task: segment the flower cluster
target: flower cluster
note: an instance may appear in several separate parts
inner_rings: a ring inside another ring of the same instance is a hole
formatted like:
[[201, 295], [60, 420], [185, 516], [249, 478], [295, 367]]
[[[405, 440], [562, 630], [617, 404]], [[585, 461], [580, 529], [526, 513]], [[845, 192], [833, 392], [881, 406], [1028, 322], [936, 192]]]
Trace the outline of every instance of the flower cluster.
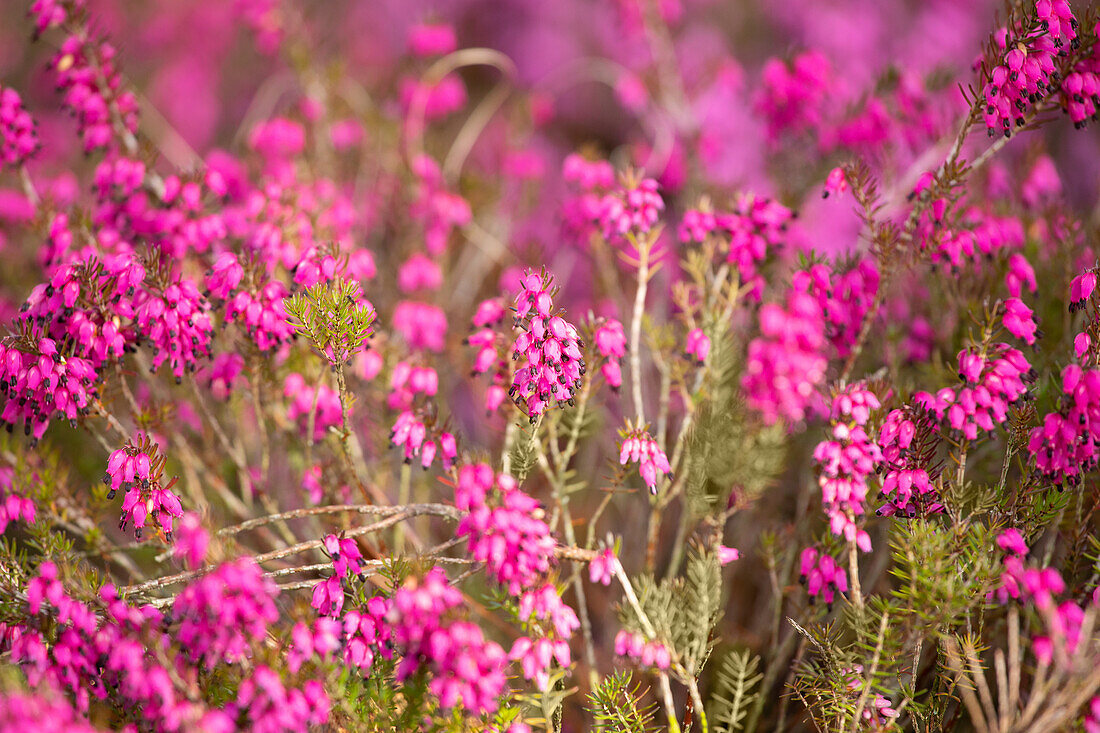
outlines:
[[324, 537], [323, 546], [333, 563], [333, 575], [317, 584], [314, 588], [311, 604], [322, 616], [339, 616], [343, 607], [345, 598], [343, 582], [350, 574], [357, 575], [361, 572], [363, 557], [355, 540], [350, 538], [340, 538], [331, 534]]
[[1081, 641], [1085, 609], [1075, 601], [1069, 598], [1059, 601], [1058, 597], [1066, 592], [1067, 586], [1059, 571], [1051, 567], [1039, 568], [1026, 566], [1024, 562], [1028, 548], [1020, 532], [1011, 527], [1000, 534], [996, 542], [1004, 553], [1004, 564], [999, 586], [990, 594], [1003, 604], [1010, 599], [1030, 605], [1037, 611], [1045, 627], [1045, 633], [1037, 635], [1032, 639], [1032, 651], [1041, 664], [1048, 665], [1056, 658], [1061, 660], [1074, 655]]
[[[339, 426], [342, 421], [342, 410], [339, 394], [329, 386], [321, 384], [315, 388], [307, 384], [304, 377], [297, 373], [290, 373], [284, 381], [284, 394], [291, 402], [287, 411], [287, 418], [298, 425], [302, 435], [315, 442], [321, 441], [329, 428]], [[309, 436], [309, 426], [312, 421], [313, 433]]]
[[147, 520], [152, 520], [158, 524], [168, 539], [172, 539], [173, 521], [184, 514], [179, 497], [172, 491], [176, 478], [163, 485], [161, 481], [166, 459], [163, 454], [158, 455], [159, 445], [143, 435], [136, 441], [131, 440], [122, 448], [111, 453], [103, 480], [110, 487], [108, 497], [113, 499], [119, 489], [125, 491], [118, 528], [123, 529], [132, 522], [136, 537], [140, 539]]
[[848, 592], [848, 586], [847, 575], [839, 563], [830, 555], [820, 551], [813, 547], [807, 547], [801, 552], [799, 571], [799, 581], [807, 586], [807, 591], [812, 603], [818, 596], [831, 608], [836, 596]]
[[[1093, 50], [1091, 56], [1080, 61], [1066, 76], [1060, 87], [1062, 100], [1062, 106], [1077, 129], [1083, 128], [1090, 119], [1096, 119], [1100, 112], [1100, 45], [1093, 41]], [[1100, 41], [1100, 24], [1091, 32]], [[1063, 2], [1056, 3], [1050, 2], [1051, 6], [1057, 4], [1060, 8], [1067, 5]]]
[[615, 640], [615, 654], [628, 658], [644, 667], [665, 671], [671, 666], [671, 653], [666, 644], [656, 640], [647, 642], [640, 633], [631, 633], [624, 629], [617, 634]]
[[520, 291], [515, 300], [516, 326], [518, 332], [512, 347], [512, 359], [519, 362], [515, 369], [509, 395], [527, 413], [533, 425], [554, 400], [560, 406], [566, 403], [573, 404], [573, 395], [580, 386], [586, 368], [582, 350], [583, 345], [576, 327], [555, 313], [552, 297], [551, 277], [528, 270], [523, 276]]
[[789, 225], [795, 216], [792, 211], [776, 201], [750, 193], [738, 194], [733, 212], [713, 212], [707, 207], [687, 210], [684, 215], [678, 234], [682, 242], [705, 242], [710, 236], [718, 237], [728, 263], [736, 268], [742, 283], [751, 286], [749, 295], [758, 301], [762, 296], [765, 280], [759, 266], [785, 242]]
[[614, 390], [618, 390], [622, 384], [622, 373], [621, 364], [626, 355], [627, 343], [625, 332], [622, 323], [615, 319], [603, 319], [596, 328], [593, 339], [596, 351], [602, 359], [600, 366], [600, 372], [607, 384]]
[[935, 460], [938, 438], [935, 427], [927, 413], [906, 406], [889, 412], [879, 432], [878, 442], [881, 452], [882, 493], [885, 503], [876, 511], [880, 515], [923, 516], [940, 512], [944, 509], [929, 471]]
[[[217, 731], [232, 730], [232, 719], [225, 711], [207, 708], [202, 702], [193, 700], [172, 681], [196, 685], [199, 671], [190, 663], [208, 654], [243, 652], [241, 626], [258, 641], [275, 611], [266, 590], [259, 591], [268, 599], [259, 606], [238, 598], [230, 601], [228, 610], [220, 609], [223, 591], [218, 576], [197, 580], [204, 590], [193, 592], [189, 585], [177, 600], [183, 620], [179, 634], [166, 632], [167, 618], [152, 606], [134, 607], [121, 600], [112, 585], [102, 587], [94, 606], [72, 599], [64, 589], [58, 568], [51, 562], [42, 563], [25, 588], [30, 624], [5, 628], [12, 660], [20, 664], [32, 688], [53, 692], [56, 699], [73, 699], [75, 709], [86, 716], [92, 704], [106, 703], [126, 709], [141, 709], [144, 721], [156, 729]], [[243, 562], [222, 573], [231, 586], [230, 599], [237, 590], [254, 600], [261, 574], [251, 562]], [[319, 683], [313, 681], [314, 699], [321, 701]], [[258, 610], [262, 620], [253, 618]]]
[[507, 659], [503, 649], [494, 642], [485, 639], [480, 628], [473, 623], [447, 618], [464, 605], [461, 592], [449, 585], [442, 570], [436, 566], [421, 581], [411, 577], [395, 594], [386, 620], [392, 629], [392, 642], [402, 656], [395, 672], [399, 683], [424, 668], [430, 677], [429, 688], [442, 707], [449, 709], [460, 703], [465, 710], [475, 713], [491, 713], [499, 707], [498, 699], [506, 684], [505, 668]]
[[226, 323], [239, 321], [248, 335], [262, 352], [279, 348], [294, 336], [294, 329], [288, 320], [283, 303], [289, 293], [282, 281], [272, 279], [267, 282], [255, 292], [244, 289], [239, 290], [226, 304], [224, 311]]
[[280, 733], [284, 731], [302, 731], [328, 722], [331, 703], [320, 680], [308, 680], [300, 689], [292, 687], [288, 689], [277, 672], [266, 666], [257, 666], [242, 683], [235, 699], [226, 709], [227, 718], [244, 722], [250, 730], [260, 733]]
[[899, 712], [893, 708], [890, 700], [881, 694], [867, 689], [868, 681], [863, 677], [864, 669], [862, 665], [858, 665], [842, 671], [848, 676], [847, 688], [854, 699], [867, 698], [861, 717], [870, 730], [888, 730], [899, 716]]
[[684, 350], [686, 355], [691, 358], [700, 366], [705, 363], [711, 349], [711, 340], [701, 328], [695, 328], [688, 333]]
[[16, 489], [14, 485], [15, 471], [11, 467], [0, 468], [0, 535], [4, 535], [9, 523], [22, 520], [28, 524], [34, 524], [36, 517], [36, 506], [31, 497], [26, 494], [25, 490]]
[[937, 419], [946, 421], [952, 429], [961, 432], [966, 439], [973, 440], [978, 437], [978, 430], [992, 431], [997, 424], [1004, 423], [1008, 416], [1008, 408], [1017, 401], [1029, 399], [1028, 383], [1034, 380], [1035, 374], [1027, 360], [1020, 351], [1006, 344], [997, 343], [985, 350], [971, 348], [960, 351], [958, 356], [959, 376], [964, 385], [958, 388], [943, 388], [934, 395], [927, 392], [918, 392], [914, 397], [916, 404], [936, 415]]
[[491, 383], [485, 391], [484, 400], [485, 411], [489, 414], [496, 412], [507, 396], [504, 387], [508, 380], [509, 361], [503, 356], [507, 348], [504, 336], [495, 329], [504, 319], [505, 311], [501, 298], [490, 298], [480, 303], [472, 320], [471, 334], [466, 339], [466, 344], [478, 350], [472, 371], [474, 375], [492, 373]]
[[1045, 416], [1041, 426], [1032, 429], [1029, 436], [1028, 449], [1034, 457], [1037, 468], [1053, 483], [1059, 486], [1077, 486], [1085, 473], [1092, 470], [1100, 459], [1100, 420], [1095, 419], [1100, 405], [1100, 371], [1071, 364], [1062, 369], [1060, 409]]
[[64, 356], [53, 339], [34, 335], [33, 331], [24, 339], [10, 339], [0, 345], [0, 390], [7, 397], [0, 418], [10, 428], [23, 421], [25, 433], [37, 439], [41, 438], [53, 417], [59, 415], [73, 423], [86, 412], [96, 393], [97, 374], [88, 360], [74, 356]]
[[390, 435], [390, 442], [393, 447], [401, 449], [404, 462], [409, 463], [416, 457], [420, 456], [422, 468], [428, 470], [439, 453], [444, 470], [449, 470], [457, 457], [457, 444], [454, 435], [442, 430], [435, 438], [426, 423], [410, 410], [405, 410], [399, 414]]
[[769, 59], [763, 70], [763, 87], [755, 103], [766, 120], [769, 139], [775, 142], [784, 132], [797, 133], [815, 128], [821, 124], [824, 104], [833, 86], [831, 63], [820, 51], [807, 51], [795, 57], [789, 64], [779, 59]]
[[605, 196], [609, 196], [615, 184], [615, 170], [609, 162], [602, 160], [589, 161], [577, 153], [566, 156], [562, 166], [562, 179], [573, 189], [570, 196], [562, 203], [562, 219], [566, 235], [583, 246], [588, 243], [589, 237], [600, 231], [600, 224], [603, 217]]
[[988, 81], [982, 92], [986, 103], [984, 118], [990, 137], [1002, 133], [1007, 137], [1011, 135], [1013, 122], [1017, 127], [1025, 124], [1029, 104], [1034, 104], [1055, 89], [1059, 80], [1055, 62], [1057, 56], [1066, 52], [1061, 48], [1065, 42], [1075, 40], [1077, 23], [1066, 0], [1038, 0], [1034, 6], [1039, 27], [1033, 32], [1003, 29], [994, 36], [1002, 56], [998, 64], [991, 69]]
[[519, 595], [524, 589], [533, 586], [551, 567], [556, 545], [537, 502], [519, 488], [513, 478], [505, 474], [496, 475], [488, 465], [462, 465], [455, 486], [455, 505], [466, 513], [456, 529], [456, 537], [468, 537], [468, 550], [474, 559], [485, 564], [490, 577], [513, 595]]
[[77, 713], [63, 696], [52, 690], [46, 689], [34, 693], [10, 692], [0, 693], [0, 727], [0, 733], [17, 733], [31, 729], [50, 729], [61, 730], [67, 733], [97, 733], [97, 728], [79, 718]]
[[826, 345], [824, 315], [816, 298], [807, 291], [809, 284], [799, 282], [788, 291], [785, 307], [770, 302], [761, 308], [759, 318], [761, 335], [749, 343], [746, 369], [741, 381], [749, 405], [760, 412], [765, 422], [772, 424], [782, 419], [797, 423], [820, 410], [822, 399], [818, 391], [824, 380], [828, 363], [823, 351]]
[[652, 494], [657, 495], [659, 478], [671, 477], [672, 469], [667, 456], [648, 431], [648, 426], [633, 425], [628, 422], [626, 429], [620, 432], [621, 438], [619, 460], [620, 465], [637, 464], [639, 473]]
[[[93, 41], [81, 33], [66, 37], [51, 64], [56, 76], [56, 85], [64, 96], [64, 105], [76, 119], [86, 152], [111, 147], [116, 134], [133, 135], [137, 128], [138, 110], [135, 95], [130, 91], [123, 89], [121, 79], [113, 61], [118, 53], [110, 43]], [[116, 131], [116, 120], [121, 129]]]
[[17, 92], [10, 88], [0, 87], [0, 165], [15, 167], [22, 165], [38, 151], [40, 145], [34, 121], [24, 107], [21, 98]]
[[624, 175], [621, 186], [607, 194], [600, 203], [600, 226], [604, 238], [612, 242], [620, 241], [628, 237], [638, 239], [649, 232], [656, 226], [665, 207], [658, 190], [658, 182], [650, 178], [642, 178], [635, 173], [631, 172]]
[[878, 444], [867, 435], [866, 428], [872, 411], [877, 410], [881, 405], [877, 396], [863, 384], [853, 384], [840, 391], [833, 400], [831, 414], [831, 439], [820, 442], [813, 453], [819, 468], [819, 484], [821, 488], [823, 508], [829, 520], [831, 531], [867, 552], [871, 550], [870, 536], [855, 521], [865, 513], [869, 477], [874, 475], [882, 456]]
[[213, 332], [208, 303], [191, 280], [177, 276], [165, 287], [157, 290], [143, 289], [135, 300], [134, 318], [142, 336], [150, 341], [153, 347], [153, 370], [167, 361], [179, 384], [185, 372], [195, 372], [201, 358], [209, 357], [209, 342]]
[[276, 622], [279, 615], [273, 599], [278, 592], [273, 581], [265, 577], [257, 564], [249, 558], [224, 564], [187, 587], [175, 600], [172, 607], [173, 618], [180, 624], [176, 636], [188, 651], [192, 660], [211, 668], [222, 662], [240, 662], [250, 657], [252, 646], [264, 638], [270, 625]]

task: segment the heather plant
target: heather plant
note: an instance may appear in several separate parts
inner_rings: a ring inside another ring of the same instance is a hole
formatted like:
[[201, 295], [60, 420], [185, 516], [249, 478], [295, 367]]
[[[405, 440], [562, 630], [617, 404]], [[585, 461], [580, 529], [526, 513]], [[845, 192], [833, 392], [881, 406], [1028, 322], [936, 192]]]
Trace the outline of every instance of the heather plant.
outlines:
[[202, 731], [411, 730], [450, 731], [1100, 731], [1100, 289], [1097, 116], [1100, 105], [1100, 9], [1068, 0], [721, 3], [705, 0], [299, 3], [286, 0], [144, 4], [113, 0], [11, 0], [0, 7], [0, 416], [0, 718], [0, 732], [52, 725], [62, 730]]

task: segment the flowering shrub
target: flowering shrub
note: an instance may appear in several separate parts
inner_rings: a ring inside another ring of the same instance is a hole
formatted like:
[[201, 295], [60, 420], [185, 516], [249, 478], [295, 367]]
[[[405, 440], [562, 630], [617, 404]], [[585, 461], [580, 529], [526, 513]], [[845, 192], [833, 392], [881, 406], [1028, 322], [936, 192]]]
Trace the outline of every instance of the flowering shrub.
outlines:
[[1100, 245], [1097, 236], [1099, 146], [1085, 129], [1100, 110], [1100, 9], [1068, 0], [740, 3], [735, 13], [706, 0], [512, 0], [437, 4], [187, 0], [153, 6], [116, 0], [12, 0], [0, 8], [0, 422], [0, 729], [157, 731], [456, 730], [1100, 731]]

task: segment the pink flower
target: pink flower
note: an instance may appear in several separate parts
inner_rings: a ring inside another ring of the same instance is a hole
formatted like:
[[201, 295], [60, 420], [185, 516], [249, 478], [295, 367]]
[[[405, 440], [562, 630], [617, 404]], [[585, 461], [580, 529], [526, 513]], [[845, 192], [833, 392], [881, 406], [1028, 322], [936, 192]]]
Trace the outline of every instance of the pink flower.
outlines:
[[1005, 552], [1023, 557], [1028, 554], [1028, 548], [1019, 530], [1012, 528], [1004, 530], [998, 537], [996, 541], [998, 546]]
[[38, 151], [40, 145], [34, 121], [24, 107], [19, 94], [12, 89], [0, 87], [0, 165], [15, 167], [22, 165]]
[[724, 565], [737, 560], [740, 558], [740, 552], [735, 548], [719, 545], [717, 548], [717, 553], [720, 564]]
[[408, 33], [408, 44], [410, 49], [415, 55], [423, 57], [440, 56], [450, 53], [458, 47], [454, 29], [450, 25], [439, 23], [430, 24], [425, 23], [412, 26]]
[[815, 51], [808, 51], [796, 57], [790, 65], [776, 58], [769, 59], [763, 68], [762, 88], [755, 102], [756, 108], [764, 115], [767, 125], [769, 139], [776, 141], [781, 134], [788, 132], [795, 133], [817, 127], [822, 121], [823, 108], [833, 86], [831, 65], [822, 53]]
[[250, 646], [266, 637], [268, 626], [279, 618], [273, 599], [278, 592], [272, 580], [263, 577], [263, 573], [253, 560], [246, 558], [219, 567], [186, 587], [173, 603], [173, 616], [181, 623], [176, 638], [194, 661], [203, 660], [209, 670], [222, 661], [240, 661], [250, 655]]
[[616, 636], [615, 645], [616, 654], [626, 657], [638, 662], [645, 667], [655, 668], [659, 670], [667, 670], [671, 665], [671, 654], [669, 649], [664, 643], [655, 640], [647, 642], [641, 634], [628, 632], [624, 629]]
[[1011, 298], [1005, 301], [1005, 311], [1002, 322], [1003, 326], [1013, 335], [1030, 345], [1035, 343], [1038, 328], [1033, 317], [1034, 313], [1018, 298]]
[[1025, 287], [1029, 292], [1035, 293], [1037, 289], [1037, 284], [1034, 270], [1026, 258], [1021, 253], [1014, 253], [1009, 256], [1008, 267], [1005, 277], [1006, 288], [1013, 297], [1020, 298]]
[[442, 284], [442, 273], [438, 264], [423, 254], [415, 254], [403, 263], [398, 272], [398, 286], [402, 292], [408, 293], [418, 290], [437, 290]]
[[620, 465], [625, 465], [629, 462], [638, 464], [641, 477], [653, 495], [657, 494], [658, 478], [671, 475], [671, 468], [667, 456], [645, 429], [633, 427], [628, 423], [626, 431], [621, 431], [622, 440], [620, 447]]
[[515, 369], [509, 394], [518, 406], [523, 407], [533, 425], [553, 401], [561, 406], [567, 403], [572, 404], [573, 395], [580, 385], [585, 366], [580, 336], [575, 326], [555, 314], [550, 289], [552, 278], [527, 271], [522, 277], [522, 288], [515, 301], [518, 331], [512, 349], [512, 359], [519, 362]]
[[395, 308], [393, 316], [393, 327], [405, 340], [411, 349], [421, 349], [438, 353], [444, 350], [447, 327], [447, 318], [445, 312], [436, 306], [430, 304], [412, 301], [401, 301]]
[[600, 204], [599, 220], [604, 238], [610, 241], [620, 242], [629, 235], [639, 237], [648, 232], [656, 226], [665, 207], [664, 203], [658, 192], [658, 184], [653, 178], [639, 179], [631, 174], [624, 178], [622, 186], [604, 196]]
[[606, 586], [610, 585], [614, 567], [614, 565], [617, 561], [613, 548], [606, 548], [592, 559], [589, 564], [589, 571], [590, 581], [594, 583], [600, 583]]
[[711, 341], [701, 328], [696, 328], [688, 333], [686, 341], [685, 352], [689, 357], [693, 357], [698, 364], [702, 365], [706, 360], [711, 348]]
[[785, 307], [769, 303], [762, 307], [759, 314], [761, 336], [751, 341], [748, 348], [748, 359], [742, 380], [748, 404], [759, 412], [766, 423], [773, 424], [781, 418], [797, 422], [820, 408], [821, 398], [817, 391], [818, 386], [824, 382], [827, 360], [823, 353], [826, 344], [824, 336], [824, 315], [816, 299], [803, 290], [793, 289], [788, 293]]
[[456, 537], [467, 537], [469, 555], [474, 559], [485, 564], [489, 576], [515, 596], [534, 585], [549, 569], [554, 560], [556, 544], [545, 522], [542, 510], [536, 501], [517, 487], [514, 479], [504, 474], [495, 477], [489, 466], [481, 465], [461, 467], [455, 489], [456, 505], [468, 514], [460, 521], [456, 531]]
[[823, 197], [827, 197], [831, 194], [840, 195], [849, 190], [849, 185], [843, 168], [838, 167], [831, 170], [826, 179]]
[[821, 553], [813, 547], [808, 547], [803, 550], [800, 560], [800, 582], [806, 583], [811, 602], [819, 595], [830, 608], [837, 594], [842, 594], [848, 591], [847, 577], [842, 567], [831, 556]]
[[172, 553], [178, 558], [183, 559], [189, 569], [197, 569], [203, 565], [209, 543], [209, 534], [202, 525], [200, 517], [193, 512], [185, 512], [178, 528]]

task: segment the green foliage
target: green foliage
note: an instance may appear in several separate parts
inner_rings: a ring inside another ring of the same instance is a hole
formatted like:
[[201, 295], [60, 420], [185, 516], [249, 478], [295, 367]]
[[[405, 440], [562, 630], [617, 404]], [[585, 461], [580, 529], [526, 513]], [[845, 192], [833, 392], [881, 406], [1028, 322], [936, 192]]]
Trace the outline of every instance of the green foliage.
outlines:
[[528, 427], [522, 422], [517, 422], [514, 426], [517, 435], [513, 441], [509, 453], [510, 461], [509, 472], [518, 482], [522, 482], [530, 472], [536, 463], [540, 447], [536, 441], [537, 425]]
[[731, 733], [742, 730], [742, 723], [750, 707], [761, 692], [753, 689], [763, 677], [758, 672], [760, 658], [746, 650], [742, 652], [731, 651], [723, 660], [717, 674], [717, 684], [709, 717], [718, 733]]
[[555, 668], [548, 672], [549, 682], [545, 691], [534, 691], [514, 695], [514, 699], [536, 710], [541, 711], [541, 717], [527, 719], [528, 724], [540, 725], [549, 731], [559, 730], [563, 704], [566, 699], [578, 690], [574, 687], [566, 687], [565, 682], [567, 670]]
[[654, 722], [656, 702], [645, 703], [644, 692], [640, 684], [632, 685], [631, 672], [621, 671], [604, 678], [588, 696], [589, 704], [586, 709], [593, 715], [596, 725], [596, 730], [611, 733], [644, 733], [655, 729]]
[[893, 594], [905, 610], [920, 625], [930, 629], [960, 622], [970, 612], [983, 605], [985, 596], [999, 569], [999, 562], [990, 548], [995, 546], [995, 532], [981, 524], [967, 523], [950, 529], [935, 520], [914, 519], [896, 523], [893, 544], [893, 574], [897, 581]]
[[752, 422], [741, 397], [738, 381], [740, 375], [732, 336], [727, 332], [719, 332], [714, 339], [711, 355], [711, 385], [703, 387], [703, 395], [696, 409], [695, 420], [687, 439], [685, 492], [690, 510], [698, 516], [726, 508], [732, 486], [740, 486], [750, 497], [758, 495], [776, 480], [783, 467], [786, 454], [786, 434], [783, 425], [763, 426]]
[[353, 354], [362, 349], [366, 341], [372, 334], [376, 313], [359, 300], [360, 286], [355, 282], [339, 279], [326, 283], [319, 283], [284, 300], [288, 321], [334, 364], [342, 364]]
[[[712, 646], [710, 634], [720, 615], [722, 583], [719, 560], [714, 555], [707, 553], [693, 553], [688, 560], [685, 575], [681, 577], [666, 578], [657, 585], [650, 576], [640, 576], [636, 582], [641, 607], [657, 632], [658, 639], [666, 641], [689, 675], [698, 676], [709, 656]], [[633, 609], [626, 605], [623, 610], [625, 627], [640, 630], [640, 624]]]

